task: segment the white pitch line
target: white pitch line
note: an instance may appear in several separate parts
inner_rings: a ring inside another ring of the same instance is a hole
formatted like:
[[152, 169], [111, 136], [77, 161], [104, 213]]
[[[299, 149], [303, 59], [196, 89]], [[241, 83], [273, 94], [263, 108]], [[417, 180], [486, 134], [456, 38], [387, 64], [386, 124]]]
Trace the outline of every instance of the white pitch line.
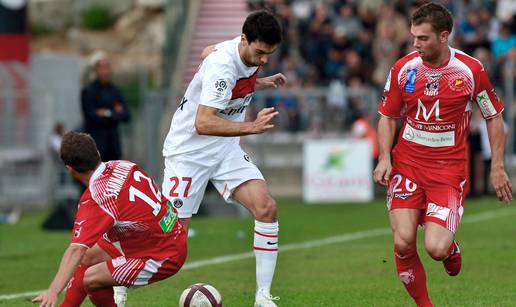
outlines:
[[[285, 244], [280, 247], [281, 252], [289, 251], [293, 250], [306, 249], [339, 243], [347, 242], [362, 239], [392, 234], [390, 228], [379, 228], [370, 230], [351, 233], [298, 243]], [[252, 258], [254, 258], [254, 252], [243, 253], [216, 257], [209, 259], [186, 263], [181, 270], [188, 270], [202, 267], [210, 265], [227, 263]], [[461, 224], [469, 224], [516, 214], [516, 207], [508, 208], [492, 210], [469, 216], [464, 217], [461, 222]], [[34, 296], [45, 291], [45, 290], [34, 291], [14, 294], [0, 295], [0, 300], [10, 300], [25, 297]]]

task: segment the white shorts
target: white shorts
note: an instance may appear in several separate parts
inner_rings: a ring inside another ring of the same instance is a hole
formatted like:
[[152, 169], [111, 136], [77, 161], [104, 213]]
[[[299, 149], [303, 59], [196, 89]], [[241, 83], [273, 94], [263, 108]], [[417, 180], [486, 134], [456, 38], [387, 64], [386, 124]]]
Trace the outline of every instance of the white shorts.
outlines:
[[209, 180], [214, 186], [227, 203], [237, 203], [231, 197], [233, 192], [238, 186], [247, 181], [255, 179], [264, 180], [264, 177], [245, 152], [238, 146], [234, 146], [221, 160], [215, 161], [208, 158], [202, 159], [194, 159], [192, 155], [181, 155], [166, 157], [165, 162], [164, 178], [162, 187], [163, 195], [169, 199], [178, 212], [178, 218], [188, 218], [197, 212], [204, 195], [204, 192]]

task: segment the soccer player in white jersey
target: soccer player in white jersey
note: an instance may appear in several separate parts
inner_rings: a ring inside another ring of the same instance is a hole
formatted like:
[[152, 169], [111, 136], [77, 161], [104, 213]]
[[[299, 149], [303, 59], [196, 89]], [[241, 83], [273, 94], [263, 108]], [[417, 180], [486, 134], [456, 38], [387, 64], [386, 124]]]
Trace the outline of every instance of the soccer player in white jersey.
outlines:
[[[476, 102], [486, 121], [492, 153], [491, 181], [499, 199], [508, 203], [512, 201], [512, 187], [504, 168], [503, 156], [505, 139], [502, 119], [503, 103], [497, 96], [482, 64], [474, 58], [448, 45], [448, 37], [452, 30], [453, 19], [449, 11], [440, 4], [427, 3], [416, 10], [412, 16], [411, 29], [416, 50], [397, 61], [390, 71], [379, 106], [378, 134], [380, 150], [379, 161], [374, 173], [374, 181], [387, 187], [387, 203], [394, 240], [394, 252], [397, 271], [406, 289], [418, 306], [433, 306], [427, 291], [425, 271], [417, 253], [416, 240], [418, 223], [425, 225], [424, 242], [427, 253], [435, 260], [443, 262], [446, 272], [453, 277], [461, 271], [461, 253], [454, 239], [463, 212], [464, 196], [463, 189], [466, 182], [467, 142], [472, 102]], [[396, 124], [396, 119], [404, 118], [398, 141], [391, 153]]]
[[261, 66], [267, 63], [269, 56], [274, 53], [281, 41], [281, 27], [276, 18], [268, 11], [259, 11], [250, 14], [245, 20], [241, 36], [229, 41], [222, 42], [210, 48], [198, 71], [189, 85], [172, 120], [170, 130], [164, 143], [163, 153], [165, 160], [163, 191], [178, 211], [181, 222], [188, 227], [192, 215], [198, 211], [208, 180], [212, 183], [226, 201], [239, 203], [249, 210], [255, 219], [254, 236], [254, 249], [256, 260], [256, 285], [255, 306], [276, 306], [270, 292], [278, 251], [278, 235], [277, 206], [268, 189], [263, 176], [239, 145], [240, 136], [263, 133], [274, 127], [272, 120], [278, 113], [272, 108], [266, 108], [260, 111], [253, 122], [245, 122], [245, 111], [252, 98], [255, 89], [281, 86], [286, 83], [285, 76], [278, 74], [263, 78], [257, 78]]

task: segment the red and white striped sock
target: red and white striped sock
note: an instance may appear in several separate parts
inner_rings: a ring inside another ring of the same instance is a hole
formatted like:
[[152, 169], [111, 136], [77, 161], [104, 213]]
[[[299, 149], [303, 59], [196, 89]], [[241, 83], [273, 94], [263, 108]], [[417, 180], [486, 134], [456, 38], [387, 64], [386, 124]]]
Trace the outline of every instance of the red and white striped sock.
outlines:
[[254, 236], [254, 251], [256, 259], [256, 270], [257, 290], [262, 289], [266, 293], [270, 293], [270, 290], [275, 269], [278, 251], [278, 239], [279, 226], [278, 222], [270, 223], [255, 221]]

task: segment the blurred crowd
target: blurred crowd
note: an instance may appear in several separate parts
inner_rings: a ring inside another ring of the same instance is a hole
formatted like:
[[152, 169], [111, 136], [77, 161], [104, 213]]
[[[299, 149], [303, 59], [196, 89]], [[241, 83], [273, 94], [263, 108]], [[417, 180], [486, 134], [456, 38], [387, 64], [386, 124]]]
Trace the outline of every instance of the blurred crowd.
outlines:
[[[375, 120], [377, 100], [392, 63], [412, 50], [409, 20], [412, 12], [425, 1], [341, 0], [312, 1], [308, 0], [249, 0], [250, 11], [265, 8], [275, 12], [284, 28], [284, 43], [263, 71], [264, 75], [281, 72], [287, 76], [289, 84], [285, 90], [263, 94], [257, 98], [264, 104], [284, 111], [279, 120], [280, 129], [288, 131], [335, 132], [351, 131], [353, 122], [365, 116]], [[504, 68], [507, 61], [516, 59], [516, 0], [456, 0], [452, 1], [442, 1], [454, 15], [455, 21], [454, 30], [451, 36], [451, 45], [481, 60], [485, 66], [496, 86], [503, 85]], [[316, 91], [322, 88], [327, 90]]]

